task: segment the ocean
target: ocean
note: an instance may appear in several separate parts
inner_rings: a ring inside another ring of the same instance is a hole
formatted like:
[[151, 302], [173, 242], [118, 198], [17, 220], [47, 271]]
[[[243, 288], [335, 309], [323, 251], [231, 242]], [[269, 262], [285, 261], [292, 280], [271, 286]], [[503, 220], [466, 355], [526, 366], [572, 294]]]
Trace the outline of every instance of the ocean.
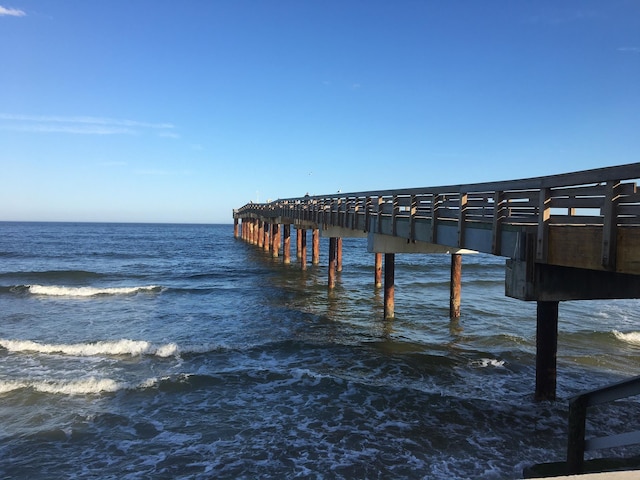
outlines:
[[[233, 237], [232, 225], [109, 224], [0, 222], [0, 478], [133, 479], [284, 479], [384, 479], [519, 478], [527, 464], [564, 460], [569, 396], [640, 373], [640, 311], [636, 300], [572, 302], [560, 303], [557, 402], [534, 402], [535, 364], [535, 304], [504, 297], [505, 259], [478, 254], [463, 257], [461, 319], [453, 322], [448, 318], [450, 258], [446, 255], [396, 255], [395, 320], [384, 321], [382, 291], [374, 287], [374, 255], [367, 253], [365, 239], [343, 239], [343, 266], [335, 290], [327, 290], [327, 238], [322, 238], [320, 264], [301, 271], [293, 249], [291, 265]], [[632, 398], [589, 412], [588, 435], [620, 432], [640, 422], [640, 403]], [[596, 454], [637, 454], [633, 447]]]

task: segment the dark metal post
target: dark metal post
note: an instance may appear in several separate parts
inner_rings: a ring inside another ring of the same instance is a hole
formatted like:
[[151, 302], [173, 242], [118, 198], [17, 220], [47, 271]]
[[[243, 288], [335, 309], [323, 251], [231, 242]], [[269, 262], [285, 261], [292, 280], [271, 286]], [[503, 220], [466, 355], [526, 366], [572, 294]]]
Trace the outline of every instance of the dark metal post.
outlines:
[[556, 396], [557, 354], [558, 312], [559, 301], [537, 301], [537, 324], [536, 347], [536, 380], [535, 401], [555, 400]]
[[586, 421], [587, 397], [580, 396], [570, 401], [569, 407], [568, 440], [567, 449], [567, 473], [570, 475], [580, 474], [583, 470], [585, 446], [585, 433]]

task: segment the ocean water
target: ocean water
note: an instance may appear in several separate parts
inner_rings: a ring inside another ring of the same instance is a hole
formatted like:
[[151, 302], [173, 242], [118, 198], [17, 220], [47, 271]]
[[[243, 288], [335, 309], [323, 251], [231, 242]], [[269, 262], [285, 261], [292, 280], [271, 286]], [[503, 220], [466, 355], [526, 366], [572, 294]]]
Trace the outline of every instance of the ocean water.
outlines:
[[[533, 402], [535, 374], [535, 305], [504, 297], [504, 258], [470, 254], [463, 259], [462, 316], [456, 323], [448, 319], [449, 256], [443, 255], [396, 255], [396, 320], [383, 320], [382, 292], [373, 286], [373, 259], [363, 240], [344, 239], [344, 267], [334, 291], [327, 290], [327, 239], [322, 239], [321, 264], [301, 271], [293, 253], [291, 266], [234, 237], [231, 225], [0, 223], [0, 478], [190, 478], [429, 479], [471, 478], [518, 479], [525, 465], [565, 458], [568, 396], [640, 373], [640, 313], [638, 300], [561, 302], [558, 359], [558, 402]], [[617, 433], [640, 425], [640, 404], [632, 398], [590, 412], [587, 434]], [[638, 453], [631, 447], [599, 454], [622, 455]]]

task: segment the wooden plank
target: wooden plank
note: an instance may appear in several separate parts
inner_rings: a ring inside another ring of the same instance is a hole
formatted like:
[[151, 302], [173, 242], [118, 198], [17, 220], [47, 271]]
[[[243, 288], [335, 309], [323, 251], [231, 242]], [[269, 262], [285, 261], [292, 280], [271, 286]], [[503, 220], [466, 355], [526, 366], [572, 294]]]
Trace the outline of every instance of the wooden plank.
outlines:
[[637, 247], [640, 245], [640, 228], [627, 226], [619, 226], [617, 234], [617, 255], [616, 270], [623, 273], [640, 274], [640, 248]]
[[599, 215], [589, 216], [567, 215], [552, 215], [549, 220], [549, 224], [562, 225], [603, 225], [603, 217]]
[[559, 198], [551, 197], [551, 208], [571, 208], [594, 209], [599, 209], [605, 204], [605, 196], [602, 197], [584, 197], [578, 198], [574, 197], [566, 198]]
[[592, 226], [560, 226], [550, 225], [548, 231], [548, 251], [546, 263], [557, 265], [598, 270], [603, 270], [601, 263], [602, 227]]

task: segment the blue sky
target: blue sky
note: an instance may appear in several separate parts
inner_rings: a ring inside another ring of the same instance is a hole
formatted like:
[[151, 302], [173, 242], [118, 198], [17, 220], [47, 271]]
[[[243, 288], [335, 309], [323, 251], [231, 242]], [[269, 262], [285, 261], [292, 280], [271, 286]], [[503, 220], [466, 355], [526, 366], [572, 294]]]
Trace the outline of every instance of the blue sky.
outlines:
[[579, 1], [309, 0], [254, 1], [77, 0], [0, 0], [0, 220], [230, 223], [232, 210], [248, 202], [326, 193], [427, 186], [524, 178], [640, 161], [640, 2], [636, 0]]

